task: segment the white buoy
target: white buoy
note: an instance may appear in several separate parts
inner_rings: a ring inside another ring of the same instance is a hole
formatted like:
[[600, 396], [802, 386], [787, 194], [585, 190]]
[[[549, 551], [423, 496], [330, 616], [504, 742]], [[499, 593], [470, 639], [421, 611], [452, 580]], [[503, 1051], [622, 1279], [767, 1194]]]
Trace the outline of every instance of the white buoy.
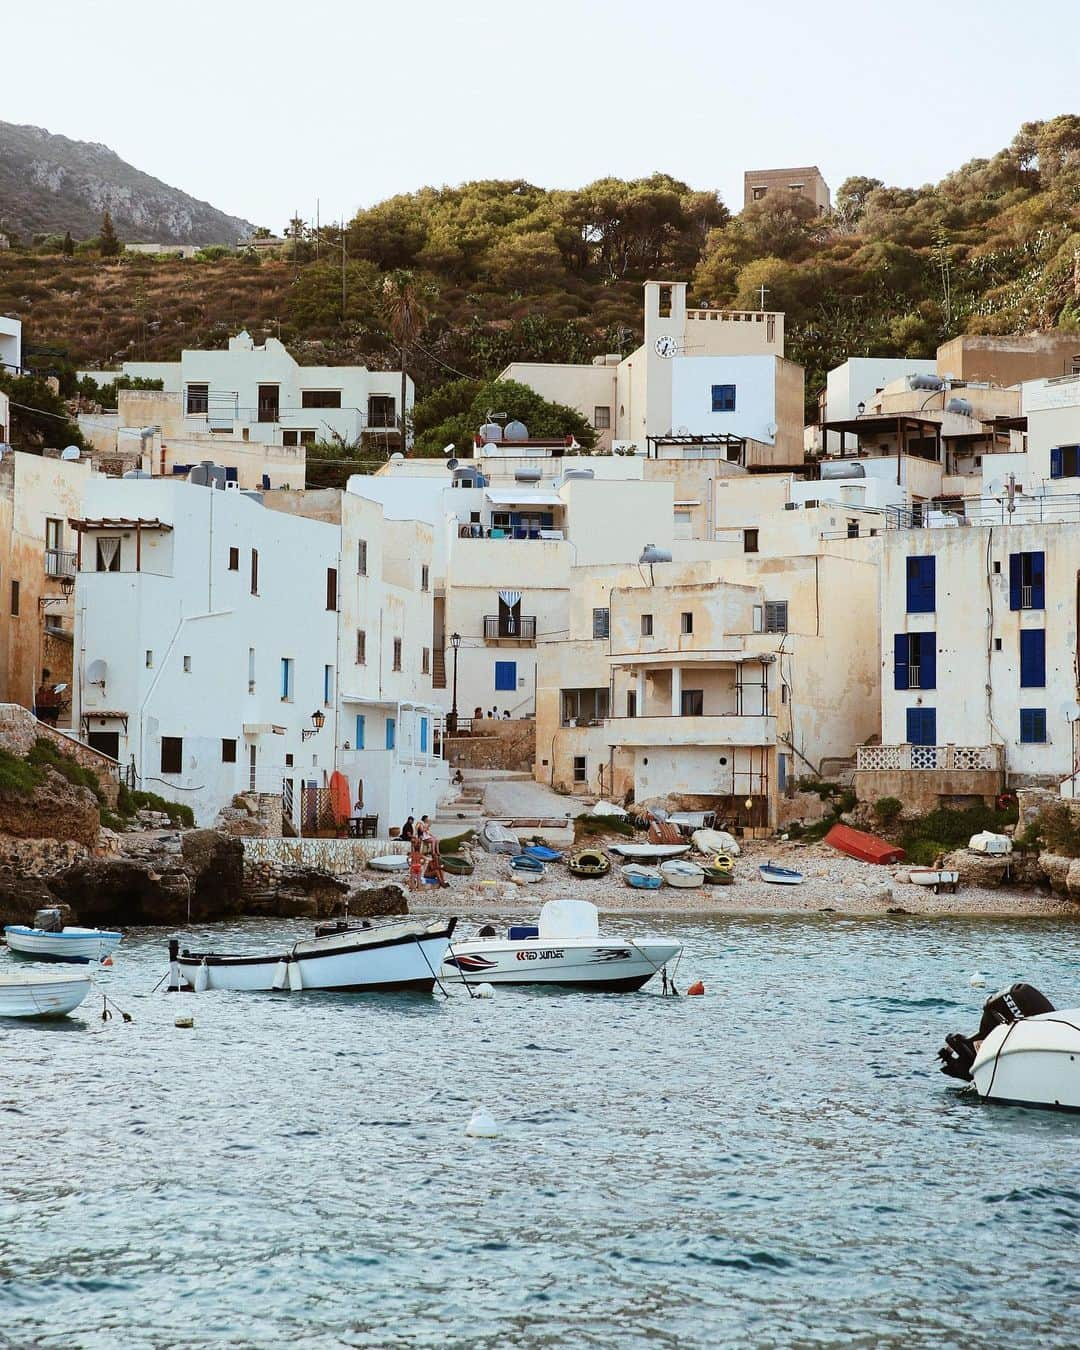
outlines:
[[195, 992], [202, 992], [206, 990], [208, 986], [208, 970], [205, 960], [199, 964], [196, 974], [194, 984]]
[[301, 991], [303, 988], [301, 972], [298, 961], [294, 960], [289, 962], [288, 977], [288, 986], [291, 992]]
[[982, 973], [977, 971], [970, 978], [970, 987], [979, 988], [985, 987], [987, 982], [985, 977]]
[[271, 986], [273, 991], [280, 991], [287, 988], [289, 979], [288, 970], [288, 964], [283, 957], [277, 964]]
[[474, 987], [473, 993], [475, 998], [488, 999], [493, 998], [495, 991], [493, 986], [487, 982], [483, 982]]
[[466, 1135], [475, 1138], [495, 1138], [499, 1132], [499, 1128], [493, 1116], [484, 1108], [478, 1108], [473, 1114], [466, 1128]]
[[175, 1020], [175, 1027], [183, 1029], [190, 1029], [194, 1027], [194, 1021], [193, 1017], [187, 1016], [177, 1016]]

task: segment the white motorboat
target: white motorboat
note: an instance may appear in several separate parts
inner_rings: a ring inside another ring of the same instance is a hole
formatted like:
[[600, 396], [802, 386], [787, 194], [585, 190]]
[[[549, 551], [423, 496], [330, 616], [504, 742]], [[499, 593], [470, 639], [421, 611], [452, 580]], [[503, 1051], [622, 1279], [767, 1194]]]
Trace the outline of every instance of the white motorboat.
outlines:
[[705, 870], [698, 863], [682, 858], [673, 858], [661, 862], [658, 869], [663, 880], [668, 885], [681, 888], [694, 888], [702, 886], [705, 881]]
[[444, 974], [473, 984], [484, 983], [511, 985], [538, 984], [615, 991], [637, 990], [681, 954], [682, 945], [674, 940], [654, 937], [635, 939], [599, 935], [597, 908], [588, 901], [566, 898], [545, 902], [536, 925], [513, 925], [502, 935], [488, 924], [472, 937], [452, 943], [444, 961]]
[[76, 1009], [87, 997], [94, 985], [89, 972], [59, 972], [27, 971], [23, 973], [0, 973], [0, 1018], [55, 1018], [64, 1016]]
[[970, 850], [985, 855], [1003, 856], [1012, 853], [1012, 840], [1006, 835], [988, 831], [982, 831], [970, 837], [968, 846]]
[[40, 961], [86, 964], [103, 960], [116, 950], [122, 939], [121, 932], [63, 925], [60, 909], [46, 908], [36, 912], [34, 925], [9, 925], [4, 927], [4, 935], [10, 949], [14, 954]]
[[427, 921], [408, 918], [379, 925], [351, 924], [345, 919], [318, 924], [313, 938], [295, 942], [290, 949], [260, 954], [230, 954], [181, 950], [178, 939], [170, 940], [170, 991], [208, 990], [267, 991], [334, 990], [348, 992], [411, 990], [432, 991], [456, 923], [456, 918]]
[[1056, 1010], [1041, 992], [1024, 982], [992, 995], [984, 1005], [980, 1027], [972, 1038], [953, 1032], [939, 1054], [942, 1072], [972, 1084], [983, 1101], [1040, 1108], [1080, 1111], [1080, 1008]]

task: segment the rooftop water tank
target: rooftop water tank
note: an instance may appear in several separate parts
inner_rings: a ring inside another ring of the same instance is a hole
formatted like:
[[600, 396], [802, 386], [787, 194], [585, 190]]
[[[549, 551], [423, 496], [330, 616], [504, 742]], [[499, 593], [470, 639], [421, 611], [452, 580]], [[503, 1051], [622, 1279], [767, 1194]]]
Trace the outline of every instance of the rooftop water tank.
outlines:
[[479, 428], [479, 435], [482, 442], [497, 442], [503, 439], [503, 429], [497, 422], [487, 422]]
[[666, 563], [672, 561], [672, 552], [658, 548], [652, 544], [647, 544], [644, 549], [639, 560], [640, 564]]
[[515, 469], [514, 475], [515, 481], [522, 482], [539, 482], [542, 477], [542, 471], [540, 467], [536, 466], [523, 466]]
[[594, 479], [595, 475], [595, 471], [591, 468], [576, 468], [567, 469], [563, 474], [561, 480], [563, 482], [569, 481], [575, 479]]
[[187, 477], [189, 483], [215, 488], [224, 489], [227, 477], [225, 468], [217, 465], [211, 460], [204, 460], [193, 466]]
[[934, 374], [918, 373], [908, 377], [909, 389], [916, 390], [937, 391], [943, 389], [944, 383], [942, 378]]
[[503, 439], [506, 441], [523, 441], [528, 439], [528, 430], [525, 424], [516, 419], [509, 421], [503, 431]]
[[147, 479], [151, 477], [149, 473], [141, 469], [132, 469], [125, 471], [122, 475], [122, 479]]
[[865, 467], [861, 462], [840, 460], [836, 462], [822, 461], [820, 468], [820, 476], [822, 480], [831, 480], [849, 478], [864, 478], [866, 474]]
[[950, 398], [946, 406], [946, 411], [957, 414], [969, 417], [973, 416], [973, 406], [970, 400], [962, 397], [954, 397]]

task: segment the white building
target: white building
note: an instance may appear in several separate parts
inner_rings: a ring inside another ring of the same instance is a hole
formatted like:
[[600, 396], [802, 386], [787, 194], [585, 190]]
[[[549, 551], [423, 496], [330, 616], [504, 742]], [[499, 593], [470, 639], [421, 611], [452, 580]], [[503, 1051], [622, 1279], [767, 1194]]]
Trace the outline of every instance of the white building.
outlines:
[[[933, 359], [860, 357], [849, 359], [829, 372], [820, 405], [821, 422], [850, 420], [864, 413], [873, 399], [891, 383], [906, 376], [920, 374], [935, 375], [937, 362]], [[828, 432], [822, 447], [826, 453], [840, 453], [841, 439], [838, 433]]]
[[10, 375], [22, 374], [22, 328], [21, 321], [11, 317], [0, 315], [0, 370]]

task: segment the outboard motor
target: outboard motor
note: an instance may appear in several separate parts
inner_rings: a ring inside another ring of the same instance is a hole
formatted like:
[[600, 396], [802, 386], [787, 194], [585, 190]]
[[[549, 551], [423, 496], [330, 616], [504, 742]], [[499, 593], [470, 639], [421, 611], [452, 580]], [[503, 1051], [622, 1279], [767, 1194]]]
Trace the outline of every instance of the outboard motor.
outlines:
[[63, 923], [61, 909], [54, 907], [36, 910], [33, 927], [45, 932], [63, 932]]
[[971, 1082], [971, 1069], [978, 1051], [978, 1046], [996, 1026], [1005, 1025], [1038, 1015], [1054, 1011], [1054, 1005], [1036, 988], [1024, 982], [1018, 982], [1009, 988], [991, 995], [984, 1004], [979, 1029], [972, 1038], [959, 1033], [951, 1033], [946, 1038], [946, 1043], [938, 1053], [941, 1071], [947, 1075]]

